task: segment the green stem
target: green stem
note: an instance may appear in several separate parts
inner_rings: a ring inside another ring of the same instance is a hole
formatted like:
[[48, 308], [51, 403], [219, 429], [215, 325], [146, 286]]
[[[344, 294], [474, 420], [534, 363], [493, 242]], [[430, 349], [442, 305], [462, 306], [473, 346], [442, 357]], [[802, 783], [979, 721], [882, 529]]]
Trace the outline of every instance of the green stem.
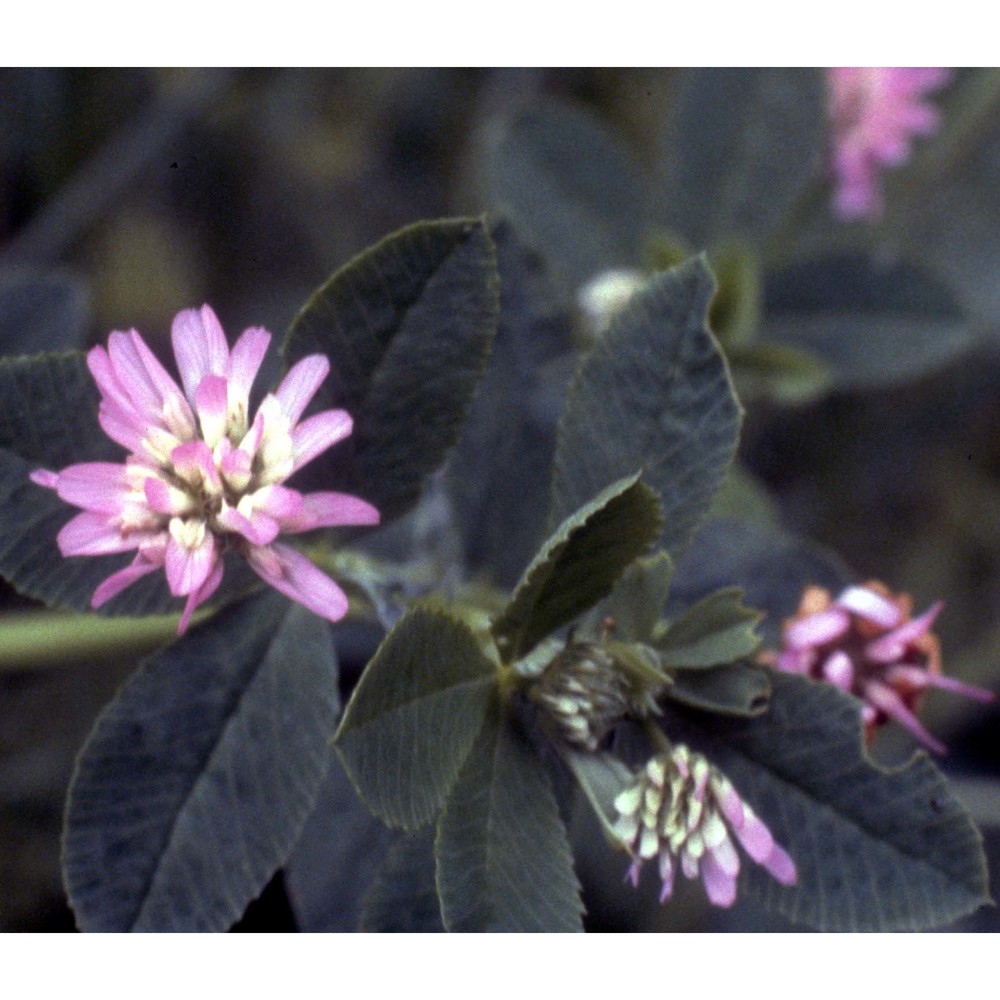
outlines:
[[657, 754], [671, 754], [674, 749], [673, 745], [661, 728], [655, 722], [651, 717], [647, 717], [641, 721], [644, 733]]
[[92, 657], [143, 653], [176, 637], [179, 616], [175, 614], [127, 618], [105, 618], [93, 615], [46, 611], [33, 611], [0, 617], [0, 672], [31, 670], [80, 662]]

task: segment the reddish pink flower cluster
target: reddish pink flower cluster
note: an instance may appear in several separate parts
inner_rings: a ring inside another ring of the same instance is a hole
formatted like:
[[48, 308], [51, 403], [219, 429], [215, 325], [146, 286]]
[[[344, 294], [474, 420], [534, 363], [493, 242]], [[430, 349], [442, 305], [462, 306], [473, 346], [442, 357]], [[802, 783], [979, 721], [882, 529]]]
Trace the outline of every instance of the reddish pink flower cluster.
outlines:
[[830, 116], [833, 129], [833, 169], [835, 181], [834, 208], [842, 218], [879, 218], [884, 210], [879, 179], [881, 170], [900, 166], [909, 158], [912, 137], [931, 134], [938, 128], [939, 112], [925, 99], [927, 94], [943, 86], [950, 77], [949, 70], [937, 68], [832, 68], [827, 71]]
[[652, 758], [633, 783], [618, 795], [614, 804], [618, 814], [614, 830], [635, 858], [626, 875], [637, 887], [642, 863], [657, 856], [661, 885], [660, 902], [671, 897], [677, 868], [689, 880], [700, 876], [710, 902], [720, 907], [730, 907], [735, 901], [740, 859], [730, 835], [731, 831], [753, 861], [763, 866], [782, 885], [793, 885], [798, 878], [795, 864], [784, 849], [777, 844], [767, 826], [742, 799], [728, 779], [703, 756], [680, 744], [672, 752]]
[[805, 589], [796, 615], [784, 622], [782, 651], [762, 656], [765, 661], [786, 672], [803, 674], [828, 682], [862, 700], [862, 716], [869, 742], [878, 726], [893, 718], [925, 746], [939, 753], [947, 752], [944, 745], [924, 729], [915, 714], [921, 693], [931, 686], [985, 702], [993, 701], [994, 693], [942, 675], [939, 641], [930, 630], [943, 605], [939, 601], [917, 618], [911, 618], [912, 602], [907, 594], [894, 595], [877, 580], [864, 585], [847, 587], [834, 601], [827, 590], [813, 585]]
[[336, 492], [301, 493], [281, 484], [297, 470], [351, 433], [353, 420], [344, 410], [330, 410], [299, 420], [330, 368], [323, 355], [305, 356], [289, 370], [275, 393], [266, 395], [251, 421], [248, 395], [272, 338], [263, 328], [248, 328], [230, 350], [215, 313], [207, 306], [177, 314], [171, 336], [184, 391], [165, 370], [136, 331], [111, 333], [107, 349], [97, 345], [86, 358], [101, 395], [98, 418], [108, 436], [131, 452], [123, 464], [94, 462], [71, 465], [58, 473], [38, 469], [30, 478], [82, 510], [58, 534], [58, 544], [64, 557], [136, 551], [134, 562], [104, 580], [93, 593], [92, 607], [99, 607], [143, 576], [163, 567], [171, 593], [187, 598], [177, 631], [183, 634], [195, 609], [210, 597], [222, 582], [224, 550], [237, 550], [267, 583], [321, 616], [335, 622], [346, 614], [349, 602], [341, 589], [299, 552], [276, 541], [277, 537], [329, 526], [378, 524], [380, 512], [360, 498]]

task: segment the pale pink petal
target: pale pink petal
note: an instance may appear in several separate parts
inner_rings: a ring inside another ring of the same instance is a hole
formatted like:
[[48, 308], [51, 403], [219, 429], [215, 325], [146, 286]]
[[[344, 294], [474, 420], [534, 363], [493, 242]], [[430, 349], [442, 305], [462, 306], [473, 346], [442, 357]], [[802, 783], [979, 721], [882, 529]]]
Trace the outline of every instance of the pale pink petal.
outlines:
[[184, 544], [175, 537], [171, 536], [166, 548], [165, 570], [171, 593], [175, 596], [189, 595], [198, 589], [208, 579], [220, 557], [216, 550], [214, 534], [206, 530], [200, 544], [192, 547]]
[[224, 436], [226, 432], [228, 409], [228, 387], [225, 377], [210, 374], [203, 377], [195, 393], [196, 408], [203, 437], [209, 448], [213, 448]]
[[103, 399], [114, 402], [117, 406], [131, 415], [137, 417], [132, 399], [117, 374], [107, 351], [103, 346], [96, 346], [88, 352], [86, 359], [88, 367], [97, 385]]
[[236, 508], [225, 504], [217, 516], [217, 521], [225, 530], [239, 534], [244, 537], [254, 545], [261, 546], [270, 544], [280, 533], [280, 525], [274, 519], [259, 511], [253, 510], [248, 516]]
[[62, 556], [111, 554], [135, 549], [148, 537], [148, 533], [132, 532], [124, 536], [118, 528], [117, 518], [104, 514], [86, 511], [77, 515], [62, 528], [57, 537], [57, 542]]
[[133, 347], [160, 399], [161, 410], [168, 428], [180, 437], [191, 437], [195, 431], [194, 418], [191, 409], [180, 388], [146, 344], [142, 337], [134, 329], [130, 334]]
[[712, 853], [708, 852], [703, 857], [701, 863], [701, 871], [702, 881], [710, 902], [714, 905], [725, 908], [732, 906], [736, 898], [736, 879], [725, 871], [716, 861]]
[[798, 875], [796, 867], [791, 857], [775, 842], [769, 855], [761, 863], [766, 870], [781, 884], [786, 886], [793, 885], [797, 882]]
[[263, 328], [247, 328], [233, 346], [226, 372], [229, 389], [229, 405], [232, 410], [238, 405], [242, 406], [244, 415], [247, 411], [250, 391], [265, 356], [271, 340], [271, 334]]
[[926, 685], [932, 687], [958, 694], [985, 703], [990, 703], [996, 700], [996, 695], [993, 691], [973, 685], [967, 684], [955, 678], [923, 671], [927, 678]]
[[760, 863], [770, 855], [774, 845], [773, 838], [768, 828], [760, 818], [756, 816], [749, 807], [744, 806], [744, 821], [741, 827], [734, 827], [734, 831], [740, 843], [754, 861]]
[[727, 874], [734, 878], [738, 875], [740, 868], [739, 855], [728, 836], [714, 847], [710, 848], [709, 852], [718, 866]]
[[935, 619], [943, 608], [943, 602], [938, 601], [920, 616], [907, 622], [890, 632], [869, 643], [864, 650], [871, 659], [881, 663], [891, 663], [901, 658], [909, 644], [918, 640], [929, 632]]
[[822, 667], [822, 672], [825, 679], [843, 691], [850, 692], [854, 679], [854, 668], [850, 656], [841, 650], [836, 650], [827, 658]]
[[180, 515], [192, 512], [196, 506], [195, 502], [190, 495], [155, 476], [148, 476], [143, 483], [145, 497], [151, 510], [158, 514], [170, 516]]
[[140, 452], [144, 450], [148, 425], [134, 413], [125, 409], [109, 398], [105, 398], [99, 405], [98, 420], [100, 425], [109, 438], [132, 452]]
[[774, 665], [780, 670], [791, 673], [809, 674], [816, 661], [818, 654], [811, 647], [799, 650], [790, 649], [779, 652], [774, 659]]
[[914, 714], [910, 711], [896, 692], [885, 685], [872, 681], [865, 685], [864, 697], [873, 706], [900, 724], [919, 741], [937, 753], [943, 755], [947, 752], [947, 748], [924, 728]]
[[837, 607], [831, 607], [825, 610], [789, 622], [785, 627], [783, 634], [787, 648], [800, 649], [824, 644], [840, 637], [847, 631], [850, 625], [849, 613]]
[[128, 394], [137, 411], [148, 420], [159, 421], [162, 413], [162, 396], [156, 385], [150, 377], [130, 333], [115, 331], [110, 334], [108, 342], [108, 352], [115, 372]]
[[244, 490], [249, 485], [252, 474], [252, 457], [240, 448], [234, 448], [226, 453], [219, 466], [222, 476], [233, 489], [240, 491]]
[[900, 623], [901, 613], [898, 607], [892, 602], [869, 588], [861, 586], [852, 586], [845, 589], [835, 601], [835, 605], [843, 608], [884, 628], [894, 628]]
[[37, 485], [54, 490], [58, 488], [59, 474], [45, 469], [33, 470], [29, 475], [29, 479]]
[[275, 393], [283, 411], [293, 425], [297, 422], [330, 370], [328, 359], [322, 355], [311, 355], [301, 359], [287, 372]]
[[331, 447], [351, 434], [353, 423], [349, 414], [343, 410], [329, 410], [315, 415], [298, 424], [292, 432], [293, 458], [293, 471], [297, 470]]
[[250, 566], [267, 582], [278, 590], [320, 616], [332, 621], [338, 621], [346, 615], [349, 606], [347, 597], [338, 585], [296, 550], [279, 544], [251, 548], [248, 558]]
[[286, 520], [292, 520], [298, 516], [303, 506], [303, 495], [298, 491], [275, 483], [261, 488], [251, 495], [254, 508], [262, 511], [271, 517], [281, 522], [283, 529]]
[[317, 528], [358, 525], [377, 525], [380, 521], [379, 511], [372, 505], [352, 495], [334, 492], [314, 492], [302, 496], [302, 502], [297, 512], [283, 517], [279, 516], [283, 531], [290, 534], [313, 530]]
[[197, 608], [211, 597], [218, 588], [223, 578], [224, 570], [224, 563], [220, 557], [215, 562], [208, 577], [200, 587], [189, 595], [180, 619], [178, 627], [178, 635], [183, 635], [189, 624], [192, 616]]
[[672, 857], [668, 851], [662, 850], [660, 854], [659, 871], [662, 883], [659, 899], [661, 904], [671, 897], [673, 889], [675, 865]]
[[102, 462], [72, 464], [59, 473], [57, 489], [60, 498], [85, 510], [106, 514], [116, 514], [121, 512], [131, 489], [128, 482], [126, 465]]
[[229, 358], [229, 351], [224, 333], [215, 314], [206, 304], [200, 310], [190, 309], [180, 312], [173, 321], [171, 336], [174, 351], [186, 396], [191, 404], [195, 405], [195, 394], [202, 378], [207, 374], [225, 375]]
[[222, 486], [212, 451], [203, 440], [195, 440], [180, 445], [173, 449], [170, 456], [176, 472], [192, 485], [203, 485], [215, 494], [221, 492]]
[[95, 590], [91, 599], [91, 607], [97, 609], [130, 586], [140, 578], [160, 568], [159, 564], [145, 561], [140, 553], [130, 565], [106, 578]]

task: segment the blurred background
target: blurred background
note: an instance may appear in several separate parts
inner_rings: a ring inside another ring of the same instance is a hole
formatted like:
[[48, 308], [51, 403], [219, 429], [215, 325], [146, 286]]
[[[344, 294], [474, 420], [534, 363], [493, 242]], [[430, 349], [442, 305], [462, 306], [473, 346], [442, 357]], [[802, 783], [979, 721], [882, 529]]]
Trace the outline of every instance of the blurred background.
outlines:
[[[495, 203], [482, 161], [497, 122], [539, 102], [563, 101], [592, 112], [627, 145], [638, 162], [652, 167], [684, 73], [667, 70], [386, 69], [382, 70], [0, 70], [0, 354], [91, 346], [113, 329], [138, 328], [164, 357], [171, 319], [182, 308], [210, 302], [230, 334], [261, 324], [280, 336], [311, 291], [356, 253], [402, 225], [422, 219], [490, 211]], [[781, 525], [839, 554], [859, 580], [875, 577], [912, 594], [918, 611], [940, 597], [947, 603], [937, 627], [949, 673], [996, 690], [1000, 674], [1000, 186], [1000, 102], [995, 78], [960, 73], [941, 98], [942, 112], [966, 122], [943, 160], [930, 137], [890, 184], [886, 225], [844, 228], [855, 242], [890, 257], [906, 246], [954, 296], [972, 333], [967, 348], [902, 382], [873, 386], [842, 385], [792, 406], [766, 397], [749, 403], [740, 460], [766, 491]], [[60, 883], [58, 832], [73, 760], [98, 711], [134, 667], [134, 662], [70, 662], [0, 673], [0, 930], [72, 930]], [[924, 720], [953, 750], [941, 764], [985, 832], [998, 894], [1000, 810], [998, 711], [931, 693]], [[244, 929], [291, 929], [296, 926], [279, 877], [247, 914]], [[801, 247], [838, 237], [826, 203], [817, 203], [798, 237]], [[771, 927], [754, 916], [696, 912], [699, 927]], [[25, 611], [32, 604], [0, 581], [0, 615]], [[985, 910], [954, 929], [1000, 930], [995, 910]], [[594, 927], [616, 928], [615, 909], [597, 906]], [[917, 198], [907, 187], [907, 170], [933, 193]]]

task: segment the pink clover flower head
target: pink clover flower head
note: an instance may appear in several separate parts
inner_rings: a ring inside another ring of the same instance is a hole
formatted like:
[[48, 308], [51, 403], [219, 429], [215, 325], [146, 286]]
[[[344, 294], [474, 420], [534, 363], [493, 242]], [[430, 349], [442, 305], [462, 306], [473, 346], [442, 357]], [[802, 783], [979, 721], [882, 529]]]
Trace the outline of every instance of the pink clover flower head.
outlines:
[[832, 166], [835, 186], [834, 209], [841, 218], [878, 220], [883, 211], [880, 171], [901, 166], [909, 158], [912, 137], [931, 135], [939, 126], [938, 110], [925, 97], [948, 82], [951, 72], [941, 68], [910, 68], [856, 67], [827, 69], [828, 106], [833, 132]]
[[136, 552], [133, 562], [101, 582], [90, 601], [95, 609], [149, 573], [163, 568], [171, 594], [186, 598], [177, 633], [184, 633], [195, 610], [215, 592], [223, 577], [223, 553], [238, 551], [267, 583], [324, 618], [335, 622], [346, 614], [349, 602], [339, 586], [296, 550], [279, 542], [279, 537], [323, 527], [378, 524], [378, 509], [355, 496], [333, 492], [301, 493], [282, 484], [289, 476], [352, 432], [352, 420], [345, 410], [330, 410], [300, 419], [329, 370], [329, 361], [319, 354], [299, 360], [251, 417], [248, 396], [272, 338], [264, 328], [248, 328], [230, 349], [216, 314], [207, 306], [178, 313], [172, 325], [172, 341], [183, 388], [178, 386], [135, 330], [111, 333], [107, 347], [95, 346], [86, 359], [101, 394], [98, 421], [110, 438], [130, 451], [123, 464], [92, 462], [72, 465], [59, 472], [36, 470], [30, 477], [82, 511], [64, 526], [56, 539], [64, 557]]
[[924, 729], [916, 715], [921, 694], [931, 686], [984, 702], [993, 701], [996, 695], [989, 691], [943, 675], [939, 642], [931, 629], [944, 604], [937, 602], [916, 618], [911, 617], [912, 603], [908, 594], [895, 595], [878, 580], [846, 588], [834, 601], [826, 589], [812, 585], [805, 589], [796, 615], [784, 622], [782, 650], [763, 654], [762, 660], [785, 672], [802, 674], [834, 685], [861, 699], [866, 738], [870, 744], [878, 727], [892, 718], [925, 746], [938, 753], [946, 753], [944, 745]]
[[626, 877], [637, 887], [642, 863], [657, 857], [661, 884], [660, 903], [671, 897], [677, 870], [690, 880], [700, 877], [711, 904], [727, 908], [735, 902], [741, 860], [733, 842], [733, 835], [752, 860], [763, 867], [782, 885], [794, 885], [798, 876], [794, 862], [721, 771], [711, 765], [705, 757], [680, 744], [670, 752], [651, 758], [634, 782], [619, 794], [614, 803], [618, 816], [614, 825], [615, 832], [634, 858]]

